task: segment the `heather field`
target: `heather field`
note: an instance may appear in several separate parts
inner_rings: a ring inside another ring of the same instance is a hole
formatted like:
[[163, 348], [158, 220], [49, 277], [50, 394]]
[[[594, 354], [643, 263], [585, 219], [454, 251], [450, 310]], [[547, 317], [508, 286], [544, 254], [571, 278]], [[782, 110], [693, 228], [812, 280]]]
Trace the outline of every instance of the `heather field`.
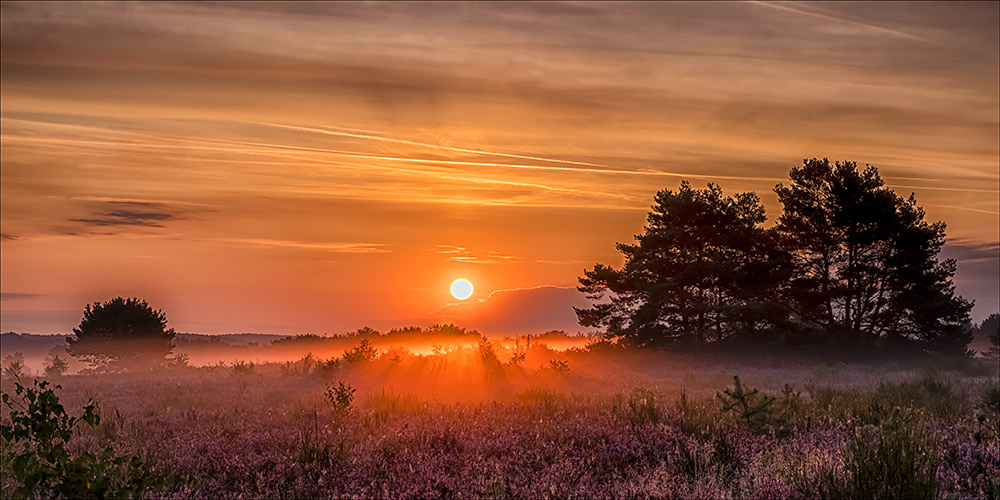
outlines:
[[[70, 415], [79, 415], [90, 398], [99, 403], [100, 422], [95, 426], [80, 424], [66, 447], [73, 454], [96, 452], [110, 444], [116, 453], [139, 454], [157, 474], [175, 475], [180, 481], [145, 491], [146, 496], [170, 498], [795, 498], [997, 498], [1000, 487], [1000, 439], [998, 435], [998, 370], [995, 362], [930, 359], [862, 364], [794, 362], [785, 356], [740, 363], [667, 354], [573, 349], [558, 351], [541, 344], [515, 347], [497, 341], [435, 346], [425, 355], [404, 348], [378, 349], [364, 342], [334, 357], [305, 354], [295, 361], [255, 363], [243, 360], [138, 373], [53, 376], [56, 393]], [[5, 462], [2, 486], [5, 498], [18, 486]], [[14, 395], [14, 380], [5, 376], [2, 392]], [[6, 406], [3, 423], [11, 424]]]

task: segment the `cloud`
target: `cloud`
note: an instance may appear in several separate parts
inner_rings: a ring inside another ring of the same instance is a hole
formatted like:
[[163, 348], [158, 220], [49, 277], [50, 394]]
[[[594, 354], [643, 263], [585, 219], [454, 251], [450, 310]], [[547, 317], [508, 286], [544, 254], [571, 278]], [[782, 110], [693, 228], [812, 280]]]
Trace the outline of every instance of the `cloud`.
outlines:
[[292, 248], [312, 250], [321, 250], [342, 253], [384, 253], [389, 251], [384, 244], [374, 243], [332, 242], [316, 242], [285, 240], [254, 238], [231, 238], [227, 239], [218, 239], [213, 241], [232, 243], [255, 246], [274, 247]]
[[12, 300], [29, 299], [46, 296], [42, 294], [28, 293], [2, 292], [0, 295], [0, 300], [4, 301], [8, 300]]
[[497, 290], [480, 300], [466, 303], [455, 303], [447, 305], [437, 313], [443, 320], [450, 321], [478, 330], [484, 333], [498, 335], [511, 335], [531, 333], [539, 333], [551, 330], [563, 330], [571, 333], [581, 331], [573, 307], [584, 307], [590, 305], [582, 293], [571, 287], [562, 287], [550, 285], [529, 288]]
[[474, 253], [465, 247], [452, 245], [437, 245], [437, 250], [433, 251], [438, 254], [447, 255], [446, 259], [450, 261], [457, 262], [485, 264], [490, 264], [512, 262], [520, 262], [524, 260], [490, 250], [485, 252], [485, 255]]
[[6, 233], [0, 233], [0, 241], [16, 241], [22, 239], [22, 237], [17, 235], [14, 235]]
[[96, 213], [94, 217], [86, 218], [74, 218], [69, 220], [93, 226], [139, 226], [160, 228], [164, 227], [163, 223], [178, 218], [175, 214], [167, 212], [165, 205], [159, 203], [141, 202], [129, 202], [113, 201], [105, 204], [105, 209]]

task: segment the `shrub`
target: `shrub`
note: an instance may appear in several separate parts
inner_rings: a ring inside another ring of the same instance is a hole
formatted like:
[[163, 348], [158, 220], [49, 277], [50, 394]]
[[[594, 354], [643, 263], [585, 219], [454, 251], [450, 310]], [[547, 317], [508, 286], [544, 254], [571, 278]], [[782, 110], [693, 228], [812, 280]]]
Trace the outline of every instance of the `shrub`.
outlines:
[[178, 353], [168, 360], [167, 366], [171, 368], [186, 368], [190, 366], [190, 356], [185, 353]]
[[356, 390], [342, 381], [335, 387], [331, 385], [327, 387], [327, 391], [325, 393], [326, 398], [332, 405], [335, 410], [342, 412], [349, 410], [353, 401]]
[[479, 338], [478, 347], [478, 352], [483, 364], [489, 367], [499, 367], [500, 363], [491, 342], [484, 336]]
[[524, 350], [520, 348], [515, 348], [511, 353], [510, 357], [506, 363], [507, 366], [514, 367], [521, 367], [526, 358], [526, 354]]
[[54, 353], [49, 357], [47, 358], [47, 362], [44, 368], [44, 372], [46, 377], [50, 378], [62, 376], [68, 371], [69, 365], [68, 360], [58, 355], [58, 353]]
[[570, 369], [567, 361], [557, 360], [549, 360], [549, 368], [558, 374], [562, 376], [566, 376], [570, 373]]
[[255, 364], [252, 362], [245, 362], [242, 360], [238, 360], [233, 362], [231, 369], [233, 374], [237, 376], [243, 376], [252, 375], [255, 370]]
[[279, 367], [283, 375], [306, 375], [311, 372], [317, 361], [312, 353], [308, 353], [295, 362], [288, 361]]
[[[5, 498], [141, 498], [152, 492], [177, 483], [178, 477], [157, 474], [139, 455], [117, 456], [110, 445], [95, 453], [82, 453], [73, 457], [66, 446], [80, 423], [93, 427], [101, 423], [97, 404], [91, 398], [81, 417], [70, 417], [47, 381], [36, 381], [33, 388], [27, 388], [19, 383], [15, 383], [15, 395], [2, 394], [2, 403], [10, 409], [10, 424], [0, 425], [3, 443], [2, 460], [15, 481], [12, 491], [2, 491]], [[12, 485], [4, 480], [4, 488]]]
[[775, 397], [759, 393], [759, 389], [753, 388], [748, 389], [742, 383], [738, 376], [734, 376], [734, 386], [733, 390], [725, 389], [723, 393], [716, 393], [716, 397], [722, 404], [721, 411], [725, 413], [731, 411], [737, 416], [738, 421], [742, 422], [750, 429], [758, 433], [765, 431], [771, 426], [777, 424], [781, 425], [787, 423], [787, 415], [774, 407]]
[[348, 364], [354, 364], [374, 361], [379, 355], [379, 350], [373, 346], [368, 338], [363, 338], [358, 345], [345, 352], [342, 359], [343, 363]]
[[24, 376], [24, 368], [25, 366], [23, 354], [16, 352], [15, 353], [4, 357], [3, 362], [2, 374], [4, 378], [13, 379], [19, 379]]
[[323, 377], [330, 377], [340, 369], [341, 363], [340, 359], [334, 357], [325, 360], [321, 360], [316, 363], [315, 368], [316, 373]]

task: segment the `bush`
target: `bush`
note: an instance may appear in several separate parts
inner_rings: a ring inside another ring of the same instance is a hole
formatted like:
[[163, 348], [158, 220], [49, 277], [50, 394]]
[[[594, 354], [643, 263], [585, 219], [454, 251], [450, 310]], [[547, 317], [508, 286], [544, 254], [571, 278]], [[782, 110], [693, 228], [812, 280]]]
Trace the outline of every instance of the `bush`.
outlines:
[[4, 378], [13, 379], [17, 380], [24, 376], [24, 370], [25, 364], [23, 355], [19, 352], [14, 352], [16, 353], [4, 357], [3, 360], [2, 374]]
[[379, 350], [373, 346], [368, 338], [363, 338], [359, 344], [351, 349], [345, 352], [342, 359], [343, 363], [348, 364], [354, 364], [374, 361], [379, 355]]
[[335, 410], [341, 412], [345, 412], [350, 409], [356, 390], [348, 385], [346, 385], [342, 380], [337, 387], [329, 385], [325, 394], [326, 398], [332, 405]]
[[231, 369], [233, 374], [237, 376], [245, 376], [252, 375], [255, 370], [255, 364], [252, 362], [245, 362], [242, 360], [238, 360], [233, 362]]
[[324, 361], [325, 360], [321, 360], [316, 363], [315, 369], [316, 373], [323, 377], [330, 377], [340, 369], [341, 362], [337, 357], [332, 357]]
[[317, 362], [317, 360], [312, 353], [307, 353], [299, 360], [295, 362], [285, 362], [280, 368], [282, 374], [291, 376], [298, 375], [306, 375], [310, 373]]
[[524, 350], [520, 348], [515, 348], [511, 353], [510, 357], [506, 363], [507, 366], [520, 368], [522, 365], [526, 358], [526, 354]]
[[761, 433], [768, 430], [771, 426], [787, 424], [787, 415], [775, 407], [776, 397], [762, 394], [755, 388], [746, 389], [738, 376], [734, 376], [734, 386], [733, 390], [725, 389], [723, 393], [716, 393], [716, 397], [722, 404], [721, 411], [724, 413], [732, 411], [739, 421], [755, 432]]
[[562, 376], [566, 376], [570, 373], [570, 369], [567, 361], [557, 360], [549, 360], [549, 369]]
[[54, 352], [50, 357], [47, 358], [47, 362], [44, 368], [45, 377], [50, 378], [59, 377], [65, 374], [69, 367], [68, 361]]
[[177, 482], [177, 477], [157, 474], [139, 455], [117, 456], [110, 445], [95, 453], [82, 453], [73, 458], [66, 446], [74, 434], [75, 429], [80, 423], [95, 427], [101, 422], [97, 405], [91, 398], [81, 417], [70, 417], [47, 381], [36, 381], [33, 388], [27, 388], [19, 383], [15, 383], [15, 395], [2, 394], [2, 403], [10, 409], [10, 425], [0, 425], [3, 444], [2, 459], [5, 477], [13, 477], [14, 483], [3, 482], [4, 498], [141, 498], [154, 491], [158, 491]]

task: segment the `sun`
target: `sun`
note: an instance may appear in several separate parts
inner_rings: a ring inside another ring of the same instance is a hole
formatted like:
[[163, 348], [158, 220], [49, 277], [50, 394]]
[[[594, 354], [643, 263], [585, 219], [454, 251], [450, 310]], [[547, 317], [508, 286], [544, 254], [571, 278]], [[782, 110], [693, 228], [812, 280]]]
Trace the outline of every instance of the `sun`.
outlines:
[[456, 299], [464, 300], [470, 297], [473, 292], [473, 286], [471, 282], [465, 279], [457, 279], [451, 283], [450, 289], [451, 293]]

